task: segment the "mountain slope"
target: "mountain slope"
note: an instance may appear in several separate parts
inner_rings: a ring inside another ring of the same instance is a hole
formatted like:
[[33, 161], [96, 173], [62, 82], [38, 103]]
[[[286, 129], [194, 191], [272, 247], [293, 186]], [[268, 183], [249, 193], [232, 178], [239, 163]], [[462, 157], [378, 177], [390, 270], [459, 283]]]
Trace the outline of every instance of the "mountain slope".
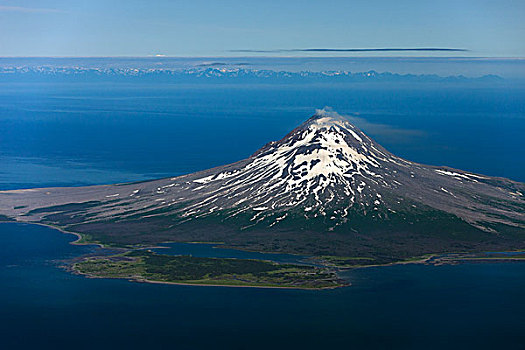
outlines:
[[179, 177], [138, 183], [78, 188], [59, 188], [0, 192], [0, 214], [20, 220], [51, 223], [85, 234], [104, 243], [127, 244], [153, 243], [169, 240], [219, 240], [249, 248], [319, 254], [346, 255], [352, 254], [402, 256], [441, 251], [513, 248], [525, 247], [525, 185], [511, 180], [478, 175], [454, 169], [417, 164], [394, 156], [342, 117], [333, 112], [319, 111], [315, 115], [279, 141], [269, 143], [249, 158], [233, 164]]

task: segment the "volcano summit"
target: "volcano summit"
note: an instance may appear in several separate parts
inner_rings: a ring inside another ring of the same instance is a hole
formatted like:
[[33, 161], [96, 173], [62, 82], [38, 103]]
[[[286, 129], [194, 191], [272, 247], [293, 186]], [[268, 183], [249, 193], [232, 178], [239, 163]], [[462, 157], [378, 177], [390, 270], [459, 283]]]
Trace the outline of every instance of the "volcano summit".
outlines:
[[270, 142], [247, 159], [232, 164], [178, 177], [136, 183], [70, 188], [46, 188], [0, 192], [0, 214], [10, 219], [54, 225], [82, 235], [86, 241], [115, 245], [140, 245], [171, 241], [218, 241], [246, 249], [324, 255], [378, 258], [392, 261], [429, 253], [525, 249], [525, 184], [505, 179], [479, 175], [445, 167], [428, 166], [404, 160], [390, 153], [337, 113], [321, 110], [278, 142]]

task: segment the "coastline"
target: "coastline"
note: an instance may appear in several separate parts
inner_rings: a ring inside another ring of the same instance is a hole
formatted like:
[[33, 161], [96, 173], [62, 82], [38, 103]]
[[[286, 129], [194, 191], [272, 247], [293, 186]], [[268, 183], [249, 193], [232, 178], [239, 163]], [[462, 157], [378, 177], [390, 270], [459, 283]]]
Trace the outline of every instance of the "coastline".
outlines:
[[37, 225], [46, 227], [54, 229], [61, 232], [61, 233], [66, 234], [74, 235], [77, 239], [68, 243], [74, 245], [93, 245], [97, 246], [101, 248], [114, 248], [101, 243], [95, 242], [81, 242], [85, 238], [79, 233], [75, 232], [66, 230], [58, 226], [37, 222], [23, 221], [19, 221], [15, 219], [14, 221], [0, 221], [0, 224], [7, 223]]
[[[150, 280], [145, 278], [137, 278], [105, 277], [100, 277], [80, 272], [79, 270], [75, 268], [75, 263], [71, 263], [68, 270], [69, 270], [73, 273], [89, 278], [96, 278], [123, 279], [132, 282], [158, 284], [191, 286], [212, 287], [223, 287], [246, 288], [280, 289], [305, 290], [327, 290], [351, 286], [349, 282], [344, 285], [330, 287], [314, 288], [291, 287], [283, 286], [269, 286], [247, 285], [210, 284], [202, 283], [175, 282]], [[16, 221], [0, 221], [0, 224], [5, 223], [25, 224], [36, 225], [47, 227], [57, 230], [64, 234], [71, 234], [78, 238], [75, 241], [69, 242], [69, 244], [82, 246], [83, 245], [94, 245], [104, 249], [113, 248], [100, 243], [79, 242], [84, 238], [81, 234], [63, 229], [57, 226], [43, 223], [31, 222], [27, 222], [15, 220]], [[168, 248], [161, 246], [146, 246], [139, 249]], [[125, 250], [134, 250], [131, 248], [118, 248]]]
[[245, 288], [277, 289], [298, 290], [306, 290], [313, 291], [330, 290], [352, 286], [349, 281], [348, 284], [330, 287], [314, 288], [291, 287], [283, 286], [272, 286], [256, 285], [212, 284], [201, 283], [179, 282], [160, 281], [145, 279], [147, 278], [113, 277], [104, 277], [91, 275], [87, 273], [80, 272], [73, 264], [69, 269], [75, 274], [83, 276], [87, 278], [96, 279], [106, 279], [125, 280], [129, 282], [155, 284], [188, 286], [209, 287]]
[[346, 270], [353, 269], [359, 269], [377, 267], [385, 267], [398, 265], [417, 264], [424, 264], [428, 262], [430, 260], [438, 256], [439, 255], [430, 255], [432, 256], [425, 257], [420, 259], [407, 261], [400, 261], [383, 264], [375, 264], [358, 266], [346, 267], [336, 267], [338, 268]]
[[249, 288], [275, 289], [301, 290], [319, 291], [322, 290], [331, 290], [351, 286], [351, 284], [336, 286], [332, 287], [312, 288], [291, 287], [281, 286], [268, 286], [246, 285], [239, 285], [217, 284], [196, 283], [180, 282], [175, 282], [159, 281], [144, 279], [132, 279], [128, 281], [142, 283], [160, 284], [175, 285], [193, 286], [208, 287], [218, 287]]
[[[331, 268], [337, 271], [343, 271], [376, 267], [385, 267], [398, 265], [417, 264], [421, 264], [448, 265], [466, 263], [491, 263], [504, 261], [505, 262], [520, 262], [525, 259], [500, 258], [496, 258], [469, 256], [468, 254], [485, 254], [490, 252], [469, 253], [463, 252], [452, 252], [446, 253], [429, 254], [421, 257], [414, 257], [414, 260], [407, 260], [387, 263], [385, 264], [375, 264], [356, 266], [341, 266], [324, 264], [320, 261], [320, 265], [326, 268]], [[321, 290], [327, 290], [352, 286], [350, 282], [336, 286], [313, 288], [282, 286], [246, 285], [203, 283], [179, 282], [160, 281], [147, 279], [142, 277], [133, 278], [121, 277], [106, 277], [96, 276], [81, 272], [75, 267], [76, 262], [69, 264], [68, 270], [75, 274], [81, 275], [87, 278], [99, 278], [122, 279], [132, 282], [158, 284], [209, 287], [261, 288], [268, 289]], [[77, 239], [67, 243], [80, 246], [87, 245], [91, 245], [96, 246], [102, 249], [116, 249], [126, 251], [132, 251], [138, 249], [148, 249], [169, 248], [164, 246], [146, 246], [134, 248], [118, 247], [113, 247], [97, 242], [81, 242], [85, 238], [82, 234], [64, 229], [60, 227], [44, 223], [14, 220], [12, 221], [0, 221], [0, 224], [4, 223], [37, 225], [54, 229], [59, 231], [64, 234], [74, 235]], [[506, 251], [498, 253], [516, 253], [525, 252], [521, 250]], [[178, 243], [176, 242], [163, 242], [160, 244], [169, 243]], [[242, 249], [227, 247], [231, 249], [245, 250]], [[183, 242], [197, 244], [199, 242]], [[207, 241], [206, 244], [212, 244]], [[276, 255], [280, 252], [274, 252]]]

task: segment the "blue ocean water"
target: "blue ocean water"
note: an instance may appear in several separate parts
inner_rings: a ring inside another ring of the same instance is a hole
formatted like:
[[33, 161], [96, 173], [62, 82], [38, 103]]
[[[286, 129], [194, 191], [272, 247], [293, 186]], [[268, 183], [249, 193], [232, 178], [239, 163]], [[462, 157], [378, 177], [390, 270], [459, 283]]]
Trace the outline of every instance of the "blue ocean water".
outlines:
[[[417, 162], [455, 167], [476, 172], [524, 181], [525, 87], [514, 84], [436, 84], [254, 85], [67, 83], [19, 84], [0, 84], [0, 190], [49, 186], [71, 186], [132, 181], [187, 173], [243, 159], [270, 140], [278, 140], [324, 105], [350, 117], [352, 121], [393, 153]], [[62, 260], [92, 252], [95, 247], [69, 245], [74, 237], [43, 226], [0, 223], [0, 349], [43, 348], [222, 348], [226, 349], [313, 348], [403, 349], [525, 348], [525, 266], [521, 264], [466, 264], [454, 266], [431, 266], [411, 265], [364, 269], [344, 272], [353, 286], [329, 291], [303, 291], [266, 289], [175, 286], [132, 283], [122, 280], [88, 279], [61, 269]], [[178, 246], [179, 251], [208, 254], [216, 248]]]
[[62, 83], [24, 84], [0, 84], [0, 189], [11, 189], [24, 187], [110, 183], [183, 174], [236, 161], [247, 157], [269, 141], [278, 140], [313, 114], [317, 108], [329, 106], [339, 113], [353, 116], [352, 121], [393, 153], [411, 160], [427, 164], [444, 165], [480, 173], [525, 181], [525, 163], [522, 158], [525, 144], [525, 86], [510, 84], [352, 84], [288, 85], [162, 84]]
[[346, 272], [345, 276], [352, 283], [351, 287], [321, 291], [162, 285], [128, 282], [123, 280], [89, 279], [68, 272], [60, 267], [62, 260], [93, 251], [92, 247], [68, 245], [75, 238], [47, 227], [19, 224], [0, 224], [0, 349], [104, 349], [111, 348], [200, 349], [294, 349], [298, 348], [403, 349], [522, 349], [525, 342], [525, 303], [522, 296], [525, 286], [525, 267], [521, 264], [466, 264], [454, 266], [432, 266], [410, 265], [363, 269]]

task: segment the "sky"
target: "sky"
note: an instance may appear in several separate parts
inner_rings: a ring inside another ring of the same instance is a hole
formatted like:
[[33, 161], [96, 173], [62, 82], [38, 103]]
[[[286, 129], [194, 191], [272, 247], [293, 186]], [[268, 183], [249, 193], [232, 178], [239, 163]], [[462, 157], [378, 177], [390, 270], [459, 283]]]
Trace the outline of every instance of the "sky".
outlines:
[[[179, 1], [175, 0], [91, 0], [87, 1], [63, 0], [0, 0], [0, 56], [148, 56], [152, 55], [185, 56], [306, 55], [316, 56], [385, 55], [508, 57], [525, 57], [525, 0], [520, 0], [394, 0], [281, 0], [277, 1], [225, 0], [218, 1], [202, 0]], [[360, 53], [271, 51], [311, 48], [422, 48], [426, 47], [467, 49], [460, 52], [372, 52]], [[258, 50], [271, 52], [239, 52], [235, 50]]]

